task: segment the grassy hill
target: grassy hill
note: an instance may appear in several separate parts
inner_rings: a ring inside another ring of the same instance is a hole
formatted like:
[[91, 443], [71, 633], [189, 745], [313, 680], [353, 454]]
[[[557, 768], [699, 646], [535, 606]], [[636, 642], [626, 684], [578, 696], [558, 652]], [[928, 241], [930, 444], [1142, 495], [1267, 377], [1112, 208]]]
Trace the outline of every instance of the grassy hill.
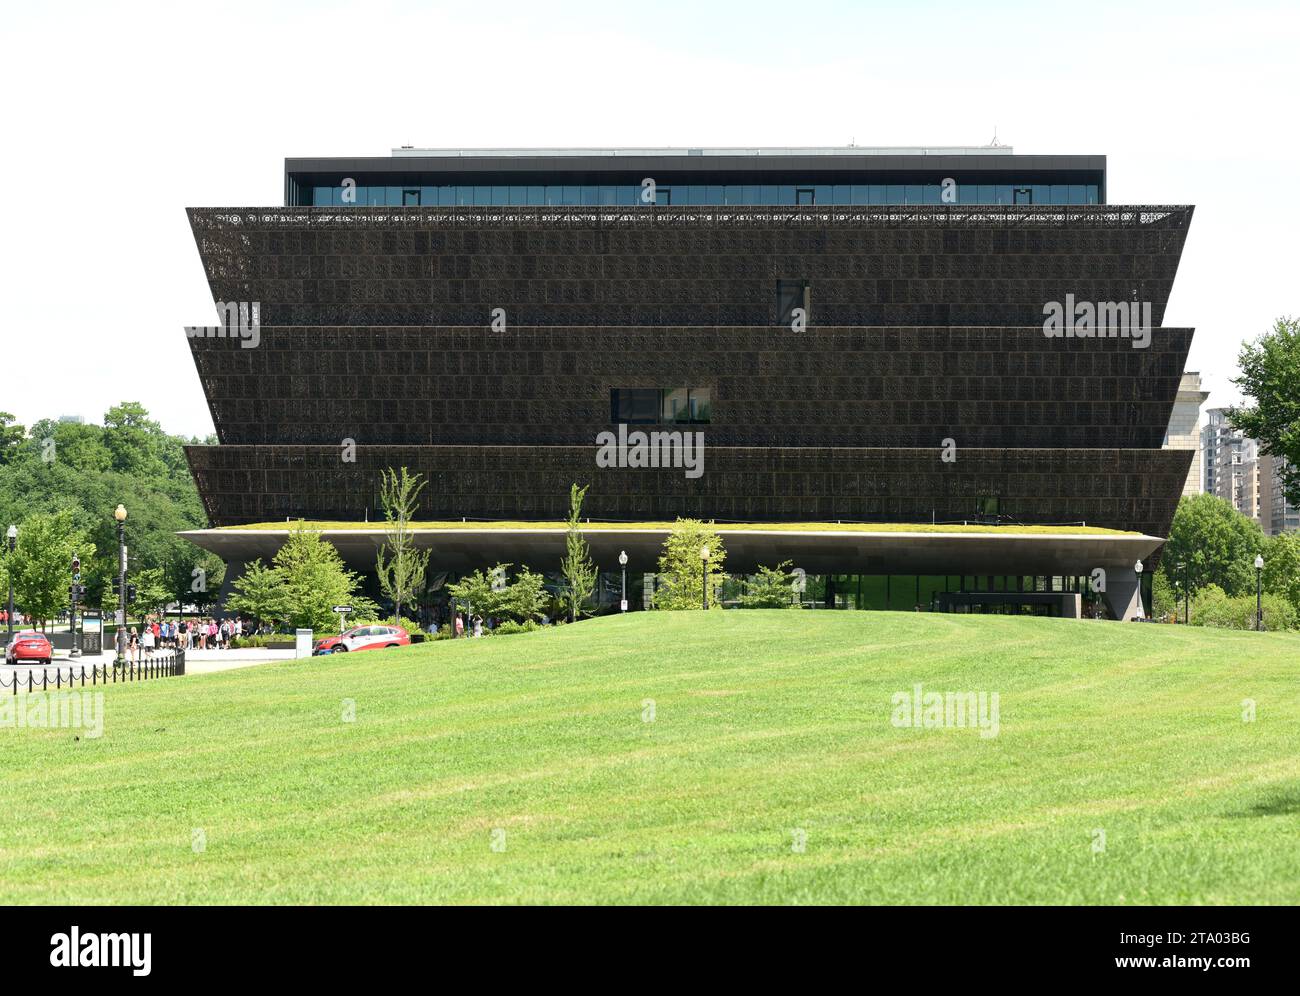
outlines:
[[[68, 730], [0, 729], [0, 779], [7, 813], [0, 823], [0, 881], [6, 903], [449, 902], [1290, 903], [1300, 902], [1300, 637], [1156, 626], [910, 613], [737, 612], [640, 613], [534, 634], [319, 659], [107, 689], [103, 736], [92, 740]], [[891, 697], [921, 682], [926, 691], [998, 692], [1000, 730], [899, 728], [891, 723]], [[1256, 702], [1256, 720], [1242, 721], [1244, 699]]]

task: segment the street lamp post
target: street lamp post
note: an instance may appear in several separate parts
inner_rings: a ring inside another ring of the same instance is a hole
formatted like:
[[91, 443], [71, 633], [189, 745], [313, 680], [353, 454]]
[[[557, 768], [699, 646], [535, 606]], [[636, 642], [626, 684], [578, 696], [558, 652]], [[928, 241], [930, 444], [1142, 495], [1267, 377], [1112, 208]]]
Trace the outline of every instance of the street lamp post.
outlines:
[[12, 556], [15, 550], [18, 531], [16, 525], [11, 524], [7, 529], [8, 548], [10, 559], [9, 582], [7, 616], [8, 624], [8, 643], [12, 643], [14, 631], [14, 604], [12, 570]]
[[114, 511], [114, 517], [117, 523], [119, 568], [118, 573], [119, 607], [116, 631], [116, 664], [120, 666], [125, 662], [126, 616], [126, 551], [124, 533], [124, 524], [127, 517], [127, 509], [120, 503]]
[[708, 546], [703, 546], [700, 552], [702, 576], [702, 605], [703, 609], [708, 610], [708, 604], [707, 574], [708, 564], [711, 555]]
[[1140, 559], [1135, 564], [1135, 571], [1137, 579], [1137, 599], [1138, 603], [1139, 619], [1145, 617], [1145, 612], [1142, 599], [1141, 582], [1144, 566]]
[[620, 551], [619, 560], [622, 572], [622, 595], [620, 611], [626, 612], [627, 608], [626, 568], [628, 561], [628, 556], [626, 551]]
[[1257, 574], [1257, 607], [1256, 630], [1262, 632], [1262, 572], [1264, 564], [1262, 555], [1257, 555], [1255, 559], [1254, 564]]

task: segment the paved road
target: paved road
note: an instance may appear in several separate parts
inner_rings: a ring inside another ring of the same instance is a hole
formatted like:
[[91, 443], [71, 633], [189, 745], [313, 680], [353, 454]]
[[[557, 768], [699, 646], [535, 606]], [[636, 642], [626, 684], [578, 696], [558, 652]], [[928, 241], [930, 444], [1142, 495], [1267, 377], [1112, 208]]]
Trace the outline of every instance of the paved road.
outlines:
[[[91, 666], [101, 668], [113, 665], [113, 654], [108, 652], [100, 656], [69, 658], [66, 652], [56, 653], [53, 663], [48, 667], [25, 661], [16, 665], [0, 664], [4, 685], [9, 688], [16, 674], [22, 688], [27, 688], [28, 672], [32, 673], [33, 688], [42, 688], [42, 672], [48, 672], [49, 687], [57, 687], [55, 678], [65, 686], [71, 676], [80, 688], [80, 675], [84, 668], [89, 685]], [[293, 658], [296, 654], [289, 650], [269, 650], [251, 648], [243, 650], [220, 651], [214, 650], [186, 652], [186, 675], [211, 673]], [[161, 655], [154, 656], [161, 661]]]

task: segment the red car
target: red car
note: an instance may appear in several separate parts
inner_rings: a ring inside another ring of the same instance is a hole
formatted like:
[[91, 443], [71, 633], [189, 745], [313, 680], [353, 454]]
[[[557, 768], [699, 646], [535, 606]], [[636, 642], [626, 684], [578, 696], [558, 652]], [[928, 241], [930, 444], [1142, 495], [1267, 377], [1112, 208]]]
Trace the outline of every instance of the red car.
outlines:
[[7, 664], [16, 664], [21, 660], [34, 660], [47, 666], [51, 663], [53, 652], [51, 643], [45, 635], [36, 631], [16, 632], [4, 651]]
[[325, 638], [317, 642], [313, 648], [313, 654], [317, 655], [387, 648], [410, 645], [411, 640], [404, 628], [397, 626], [374, 624], [354, 627], [337, 636]]

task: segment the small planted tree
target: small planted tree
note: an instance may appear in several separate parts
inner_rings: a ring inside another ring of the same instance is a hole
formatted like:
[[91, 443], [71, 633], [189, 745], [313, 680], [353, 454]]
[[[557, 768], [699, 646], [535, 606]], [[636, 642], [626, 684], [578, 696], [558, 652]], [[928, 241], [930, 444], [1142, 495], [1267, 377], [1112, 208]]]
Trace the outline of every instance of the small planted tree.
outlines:
[[401, 619], [402, 604], [410, 604], [425, 587], [430, 551], [415, 549], [410, 523], [418, 507], [419, 495], [427, 484], [419, 473], [412, 475], [404, 465], [398, 472], [389, 468], [383, 472], [381, 484], [381, 499], [387, 525], [386, 540], [378, 552], [377, 573], [381, 591], [394, 602], [396, 618]]
[[795, 589], [795, 577], [790, 571], [792, 561], [784, 561], [775, 568], [760, 566], [757, 573], [749, 580], [746, 592], [739, 598], [741, 608], [797, 608]]
[[287, 616], [281, 574], [276, 568], [264, 566], [259, 558], [247, 566], [243, 574], [232, 583], [233, 592], [227, 599], [227, 608], [240, 615], [250, 617], [258, 622], [278, 625]]
[[598, 574], [597, 569], [590, 558], [588, 545], [583, 536], [580, 524], [581, 507], [588, 487], [579, 488], [576, 483], [571, 485], [570, 505], [565, 542], [566, 552], [561, 564], [561, 571], [566, 583], [565, 602], [568, 608], [571, 622], [575, 621], [582, 610], [583, 606], [594, 590]]
[[544, 586], [544, 577], [525, 568], [519, 572], [514, 581], [507, 589], [505, 609], [507, 614], [521, 622], [540, 619], [548, 599]]
[[[350, 604], [359, 618], [366, 618], [378, 611], [378, 607], [359, 593], [361, 577], [347, 569], [336, 549], [321, 538], [320, 532], [307, 529], [301, 519], [297, 527], [276, 554], [273, 562], [280, 581], [283, 612], [282, 621], [292, 627], [310, 628], [321, 632], [330, 630], [338, 623], [332, 607], [337, 604]], [[245, 592], [240, 580], [231, 586], [238, 592]]]
[[[716, 594], [725, 576], [723, 570], [726, 554], [721, 538], [712, 525], [692, 519], [678, 519], [665, 541], [663, 552], [659, 559], [660, 585], [655, 594], [655, 606], [666, 609], [699, 609], [703, 608], [704, 584], [708, 585], [710, 608], [721, 607]], [[705, 562], [700, 552], [707, 547], [711, 555]], [[789, 587], [785, 598], [789, 599]]]
[[52, 514], [39, 512], [29, 515], [20, 526], [15, 551], [11, 555], [4, 545], [4, 572], [0, 580], [11, 581], [18, 605], [41, 628], [69, 605], [70, 564], [73, 554], [79, 554], [86, 563], [93, 558], [95, 549], [84, 532], [75, 528], [72, 511], [62, 510]]

